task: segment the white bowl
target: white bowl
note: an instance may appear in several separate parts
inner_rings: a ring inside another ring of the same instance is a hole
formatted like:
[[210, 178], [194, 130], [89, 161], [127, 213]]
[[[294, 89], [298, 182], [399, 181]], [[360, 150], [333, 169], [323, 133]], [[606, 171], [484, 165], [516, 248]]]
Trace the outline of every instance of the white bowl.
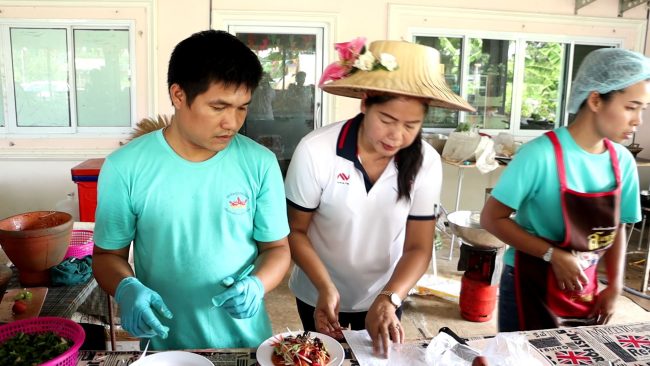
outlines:
[[183, 351], [166, 351], [162, 352], [158, 352], [147, 355], [143, 358], [131, 364], [131, 366], [206, 366], [214, 366], [211, 361], [204, 357], [194, 353]]
[[[273, 349], [273, 344], [281, 337], [286, 337], [292, 335], [302, 334], [302, 331], [295, 331], [293, 332], [287, 332], [272, 336], [263, 342], [258, 348], [256, 354], [256, 361], [261, 366], [274, 366], [272, 361]], [[329, 366], [341, 366], [345, 358], [345, 353], [340, 343], [331, 337], [317, 332], [310, 332], [310, 336], [320, 338], [330, 354], [330, 362]]]

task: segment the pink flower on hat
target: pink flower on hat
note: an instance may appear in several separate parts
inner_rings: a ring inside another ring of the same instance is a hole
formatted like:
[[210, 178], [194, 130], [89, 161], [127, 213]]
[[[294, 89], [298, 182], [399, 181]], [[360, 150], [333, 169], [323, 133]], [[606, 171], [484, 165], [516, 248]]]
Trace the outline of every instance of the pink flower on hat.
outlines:
[[364, 37], [359, 37], [351, 41], [347, 42], [336, 43], [335, 48], [339, 55], [341, 62], [345, 64], [352, 64], [360, 56], [361, 52], [365, 46], [366, 38]]
[[359, 37], [348, 42], [336, 43], [335, 46], [339, 56], [339, 61], [332, 63], [326, 67], [319, 81], [319, 86], [323, 86], [326, 82], [341, 79], [358, 70], [369, 71], [380, 69], [391, 71], [397, 69], [397, 63], [393, 55], [385, 54], [380, 55], [380, 59], [378, 59], [365, 48], [366, 37]]
[[353, 66], [356, 60], [358, 59], [365, 47], [366, 37], [358, 37], [348, 42], [335, 43], [335, 47], [339, 56], [339, 61], [328, 65], [324, 71], [319, 81], [319, 86], [328, 81], [341, 79], [342, 78], [352, 71]]

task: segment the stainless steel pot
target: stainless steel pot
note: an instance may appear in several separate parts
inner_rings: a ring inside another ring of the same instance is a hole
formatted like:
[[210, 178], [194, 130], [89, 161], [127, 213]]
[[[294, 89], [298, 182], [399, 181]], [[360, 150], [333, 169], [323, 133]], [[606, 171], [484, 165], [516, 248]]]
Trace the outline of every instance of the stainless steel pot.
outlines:
[[480, 226], [480, 211], [455, 211], [447, 215], [447, 220], [452, 233], [468, 244], [479, 247], [494, 248], [500, 248], [505, 245], [503, 242], [487, 231]]

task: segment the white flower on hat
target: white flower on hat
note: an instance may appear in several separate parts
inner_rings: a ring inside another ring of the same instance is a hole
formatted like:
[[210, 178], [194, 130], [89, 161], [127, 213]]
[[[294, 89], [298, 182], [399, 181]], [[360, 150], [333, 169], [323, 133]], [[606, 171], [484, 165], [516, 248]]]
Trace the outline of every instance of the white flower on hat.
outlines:
[[370, 71], [374, 68], [376, 61], [375, 57], [373, 56], [371, 52], [366, 51], [366, 52], [360, 55], [358, 59], [356, 59], [353, 65], [356, 68], [365, 71]]
[[388, 71], [394, 71], [397, 67], [397, 61], [395, 57], [391, 54], [387, 53], [381, 53], [379, 57], [379, 63]]

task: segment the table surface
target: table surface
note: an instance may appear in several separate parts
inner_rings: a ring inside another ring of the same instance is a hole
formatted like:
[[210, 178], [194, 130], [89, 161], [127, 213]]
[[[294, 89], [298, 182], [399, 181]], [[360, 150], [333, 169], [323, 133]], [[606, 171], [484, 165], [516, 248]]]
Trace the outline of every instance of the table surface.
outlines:
[[[650, 365], [650, 321], [639, 323], [556, 329], [522, 332], [536, 351], [540, 353], [552, 364], [590, 364], [613, 365]], [[81, 351], [77, 366], [125, 366], [135, 362], [141, 352], [133, 351]], [[255, 360], [255, 349], [230, 349], [226, 350], [196, 350], [192, 352], [200, 354], [212, 361], [215, 366], [252, 366], [257, 364]], [[343, 344], [346, 354], [345, 366], [359, 366], [347, 344]], [[474, 337], [469, 342], [474, 346], [482, 342], [484, 347], [491, 337]], [[423, 346], [427, 343], [422, 341]]]
[[[141, 353], [136, 351], [81, 351], [78, 360], [77, 366], [126, 366], [132, 364], [137, 360]], [[216, 366], [251, 366], [258, 365], [256, 358], [256, 349], [247, 349], [197, 350], [191, 351], [207, 358]], [[346, 356], [342, 366], [360, 366], [347, 345], [343, 344]]]
[[[39, 316], [53, 316], [67, 318], [71, 318], [77, 309], [88, 297], [97, 286], [95, 279], [91, 277], [89, 280], [82, 284], [71, 286], [48, 287], [48, 291], [41, 311]], [[7, 289], [18, 288], [22, 287], [19, 282], [16, 268], [12, 266], [13, 275], [8, 284]]]

